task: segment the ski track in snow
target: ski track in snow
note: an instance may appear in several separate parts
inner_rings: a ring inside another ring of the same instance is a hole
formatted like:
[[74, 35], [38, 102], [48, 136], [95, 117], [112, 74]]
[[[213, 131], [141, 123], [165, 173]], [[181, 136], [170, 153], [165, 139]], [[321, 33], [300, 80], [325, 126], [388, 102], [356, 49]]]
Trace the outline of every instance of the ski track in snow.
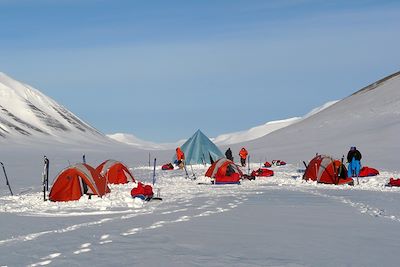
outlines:
[[30, 267], [45, 266], [51, 264], [53, 260], [62, 255], [61, 253], [55, 253], [51, 254], [40, 259], [42, 260], [42, 261], [29, 265]]
[[362, 214], [370, 215], [370, 216], [388, 219], [395, 221], [400, 223], [400, 217], [393, 215], [385, 213], [385, 209], [381, 208], [374, 207], [364, 203], [360, 202], [356, 202], [341, 196], [333, 196], [328, 194], [313, 190], [306, 190], [298, 189], [294, 191], [297, 191], [307, 193], [309, 193], [313, 195], [330, 199], [340, 202], [349, 206], [355, 208]]
[[[227, 207], [215, 207], [214, 209], [205, 211], [191, 216], [187, 215], [179, 215], [176, 219], [156, 221], [150, 225], [146, 226], [132, 228], [120, 233], [120, 236], [124, 237], [128, 237], [142, 232], [154, 230], [165, 226], [177, 223], [187, 222], [191, 220], [191, 219], [218, 214], [229, 211], [237, 207], [241, 204], [248, 199], [242, 196], [236, 199], [232, 202], [226, 204]], [[87, 243], [80, 245], [78, 249], [71, 253], [75, 255], [78, 255], [91, 252], [91, 243]], [[99, 245], [105, 245], [112, 242], [110, 234], [105, 234], [100, 237]], [[165, 212], [161, 215], [167, 215], [179, 213], [187, 211], [187, 209], [181, 209], [179, 210], [173, 210], [170, 212]], [[34, 266], [40, 266], [36, 265]], [[41, 263], [36, 263], [37, 264]]]

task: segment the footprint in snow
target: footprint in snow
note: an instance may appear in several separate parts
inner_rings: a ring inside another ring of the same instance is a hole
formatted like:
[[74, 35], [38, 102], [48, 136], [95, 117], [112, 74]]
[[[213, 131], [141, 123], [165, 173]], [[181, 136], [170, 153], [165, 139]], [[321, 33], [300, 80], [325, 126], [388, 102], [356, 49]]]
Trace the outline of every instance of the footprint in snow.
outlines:
[[52, 261], [52, 259], [54, 259], [60, 256], [62, 254], [60, 253], [54, 253], [52, 254], [51, 254], [45, 257], [41, 258], [42, 261], [43, 259], [43, 261], [29, 265], [31, 267], [44, 266], [49, 265]]
[[44, 266], [48, 265], [53, 261], [49, 260], [45, 260], [47, 261], [44, 261], [36, 263], [29, 265], [31, 267]]
[[214, 212], [210, 211], [206, 211], [202, 213], [194, 216], [195, 217], [204, 217], [212, 215]]
[[114, 242], [112, 240], [108, 240], [108, 238], [111, 236], [107, 234], [106, 235], [102, 235], [100, 239], [101, 241], [98, 243], [101, 245], [108, 244], [106, 243], [110, 243]]
[[89, 252], [92, 250], [89, 248], [91, 245], [91, 243], [85, 243], [81, 245], [79, 250], [78, 250], [74, 252], [73, 253], [77, 255], [80, 254]]
[[198, 206], [197, 210], [202, 210], [207, 208], [211, 206], [209, 205], [204, 205], [199, 207]]
[[189, 221], [191, 217], [189, 216], [183, 216], [178, 219], [173, 222], [182, 222]]
[[238, 207], [239, 206], [233, 203], [229, 203], [229, 205], [228, 203], [229, 207], [233, 209], [234, 208]]
[[171, 211], [162, 212], [161, 214], [164, 215], [175, 213], [182, 212], [183, 211], [187, 211], [187, 209], [185, 208], [183, 209], [179, 209]]
[[129, 230], [126, 232], [121, 234], [121, 235], [126, 236], [133, 235], [143, 230], [143, 228], [139, 227], [141, 228], [134, 228], [130, 230]]
[[162, 227], [166, 222], [164, 221], [161, 221], [157, 222], [146, 228], [147, 229], [154, 229]]

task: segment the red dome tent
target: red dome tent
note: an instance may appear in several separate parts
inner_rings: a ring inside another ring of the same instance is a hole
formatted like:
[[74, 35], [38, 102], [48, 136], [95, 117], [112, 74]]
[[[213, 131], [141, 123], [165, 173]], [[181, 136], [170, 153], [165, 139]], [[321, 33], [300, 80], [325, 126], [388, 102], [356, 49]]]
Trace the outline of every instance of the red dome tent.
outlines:
[[352, 178], [347, 178], [347, 171], [346, 167], [342, 164], [340, 160], [336, 160], [328, 156], [318, 155], [312, 159], [308, 165], [306, 169], [304, 174], [303, 179], [317, 181], [318, 183], [333, 184], [339, 185], [342, 184], [353, 184], [354, 182]]
[[130, 182], [135, 182], [135, 180], [133, 176], [127, 167], [122, 163], [118, 161], [112, 160], [106, 160], [96, 168], [97, 171], [103, 176], [104, 176], [109, 184], [124, 184]]
[[217, 184], [236, 184], [240, 183], [240, 179], [243, 174], [242, 173], [238, 166], [233, 162], [225, 158], [221, 158], [212, 164], [207, 171], [205, 175], [206, 176], [215, 179], [214, 183]]
[[83, 194], [94, 195], [102, 196], [111, 191], [106, 184], [105, 178], [100, 175], [95, 169], [90, 166], [86, 164], [77, 164], [67, 168], [60, 172], [54, 181], [48, 198], [52, 201], [68, 201], [79, 200]]

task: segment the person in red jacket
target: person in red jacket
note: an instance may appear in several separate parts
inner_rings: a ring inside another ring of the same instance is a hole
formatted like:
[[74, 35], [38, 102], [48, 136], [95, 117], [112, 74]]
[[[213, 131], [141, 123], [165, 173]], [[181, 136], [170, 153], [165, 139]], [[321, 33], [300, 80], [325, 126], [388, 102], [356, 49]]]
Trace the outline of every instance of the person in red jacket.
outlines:
[[180, 149], [182, 148], [178, 147], [176, 149], [177, 164], [181, 170], [184, 166], [184, 162], [185, 158], [184, 152]]
[[246, 159], [248, 155], [248, 151], [243, 147], [240, 151], [239, 154], [241, 162], [242, 167], [246, 166]]

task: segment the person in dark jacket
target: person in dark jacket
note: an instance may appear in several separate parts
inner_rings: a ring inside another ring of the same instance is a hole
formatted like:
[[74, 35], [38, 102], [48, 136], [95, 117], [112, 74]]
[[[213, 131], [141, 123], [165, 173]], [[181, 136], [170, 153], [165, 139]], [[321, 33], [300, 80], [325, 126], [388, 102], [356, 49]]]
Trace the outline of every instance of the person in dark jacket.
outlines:
[[231, 149], [229, 147], [225, 153], [226, 158], [229, 160], [234, 161], [234, 160]]
[[362, 158], [362, 156], [360, 152], [355, 148], [357, 147], [351, 147], [350, 150], [347, 155], [348, 169], [348, 177], [358, 177], [361, 168], [361, 164], [360, 162]]

